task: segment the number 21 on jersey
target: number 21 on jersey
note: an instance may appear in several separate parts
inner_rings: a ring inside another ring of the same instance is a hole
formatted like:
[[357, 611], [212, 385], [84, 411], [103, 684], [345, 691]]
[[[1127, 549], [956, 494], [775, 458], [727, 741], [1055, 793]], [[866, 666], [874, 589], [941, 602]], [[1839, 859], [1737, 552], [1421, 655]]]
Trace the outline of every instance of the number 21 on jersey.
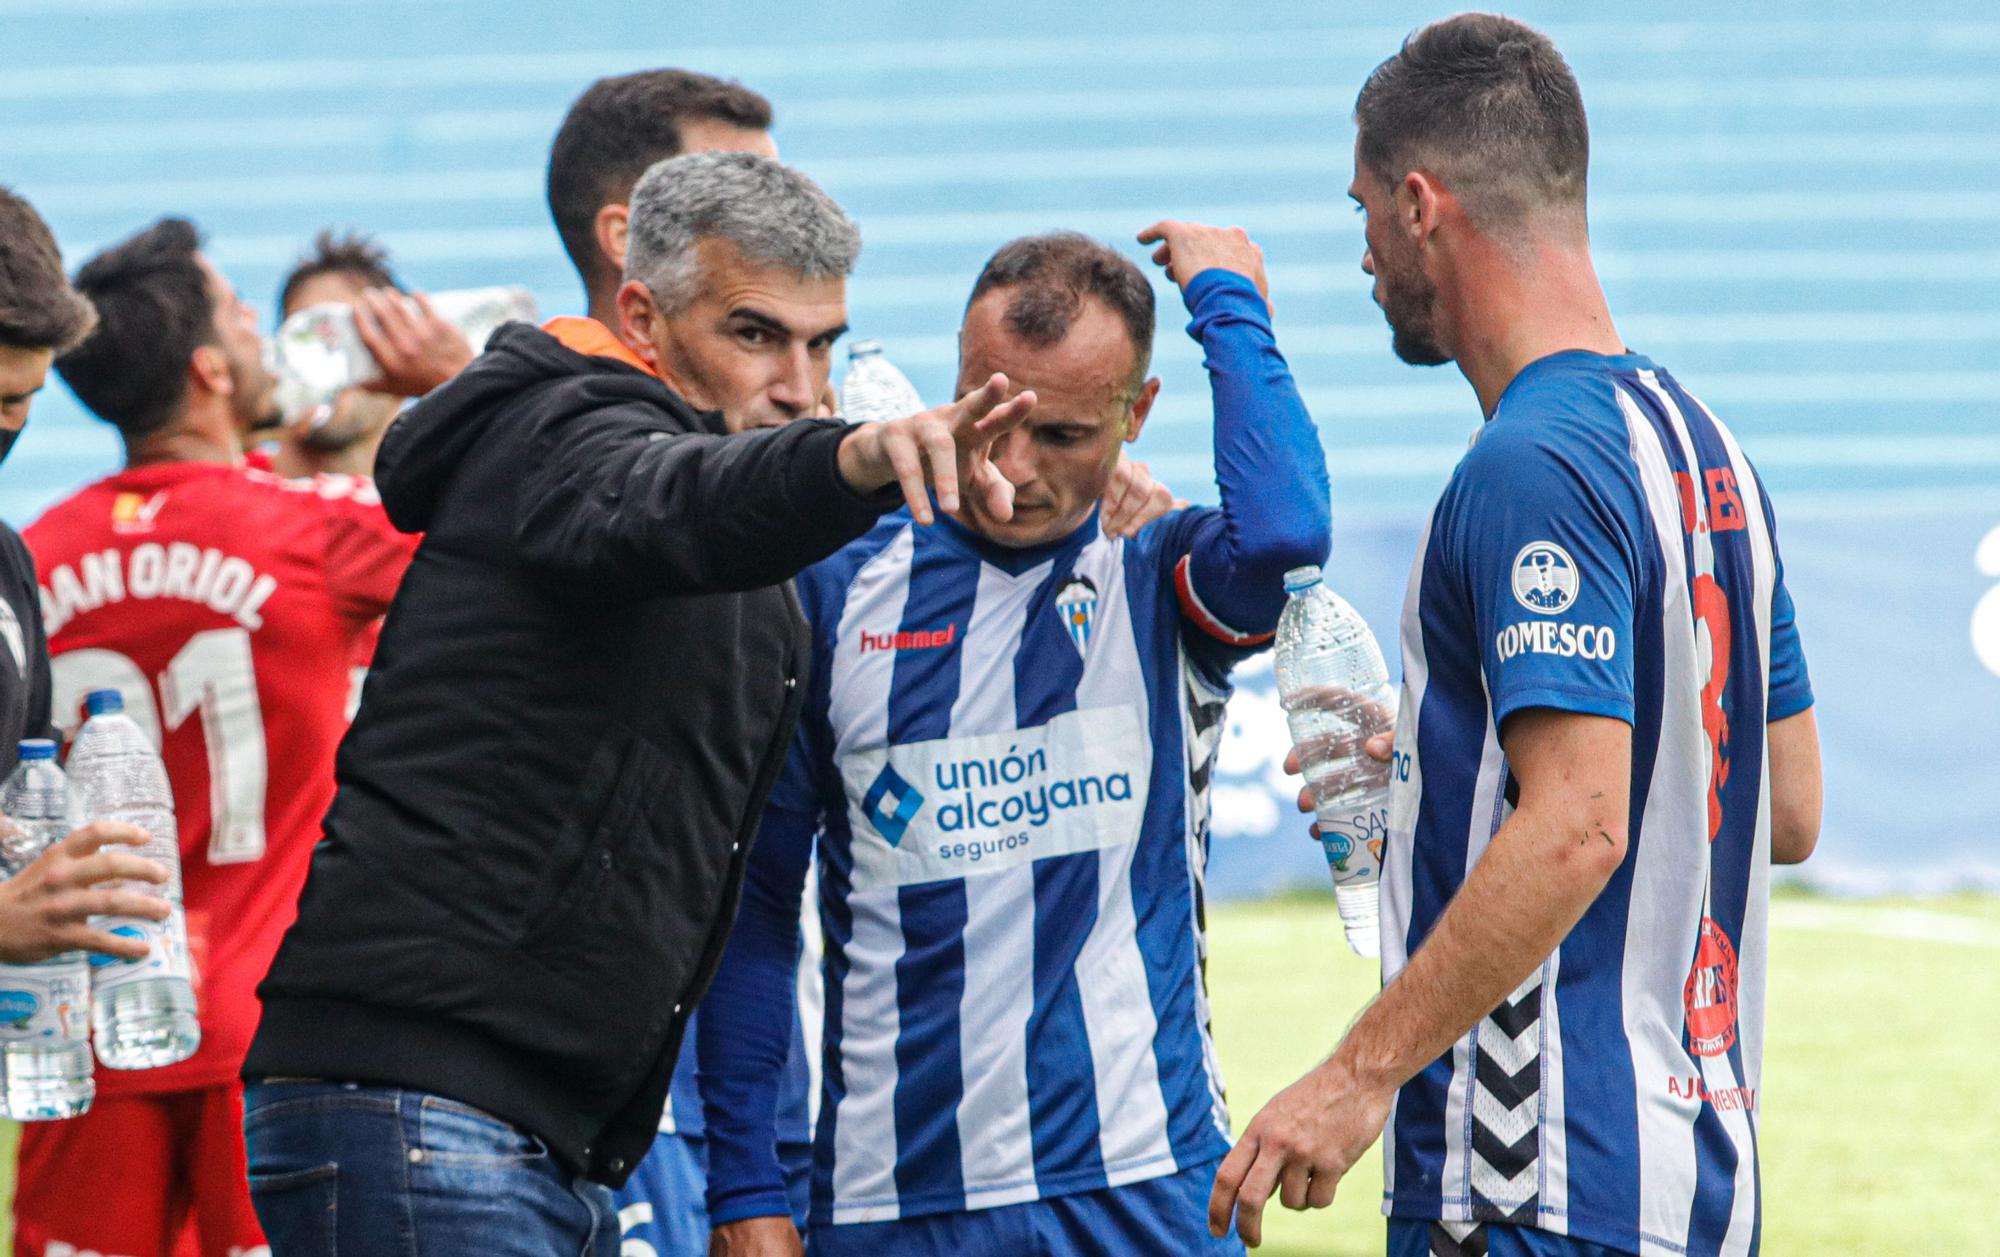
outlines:
[[239, 626], [199, 632], [188, 639], [159, 678], [157, 702], [152, 684], [134, 661], [119, 652], [98, 648], [77, 649], [52, 659], [52, 708], [66, 735], [73, 735], [86, 694], [99, 689], [119, 689], [131, 717], [159, 747], [165, 730], [177, 729], [199, 711], [210, 773], [211, 834], [206, 857], [210, 864], [244, 863], [259, 860], [267, 848], [264, 818], [267, 775], [267, 757], [263, 719], [252, 658], [250, 633]]

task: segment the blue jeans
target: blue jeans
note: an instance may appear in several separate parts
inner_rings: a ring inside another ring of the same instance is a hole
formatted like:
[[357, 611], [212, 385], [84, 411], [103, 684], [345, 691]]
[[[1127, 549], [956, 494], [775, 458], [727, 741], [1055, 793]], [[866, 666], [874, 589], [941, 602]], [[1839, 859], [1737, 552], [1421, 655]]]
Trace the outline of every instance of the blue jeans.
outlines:
[[494, 1257], [615, 1257], [620, 1241], [609, 1188], [579, 1178], [556, 1162], [540, 1139], [483, 1111], [442, 1096], [353, 1083], [316, 1082], [261, 1082], [246, 1087], [244, 1127], [252, 1201], [275, 1257], [416, 1257], [420, 1254], [479, 1254]]

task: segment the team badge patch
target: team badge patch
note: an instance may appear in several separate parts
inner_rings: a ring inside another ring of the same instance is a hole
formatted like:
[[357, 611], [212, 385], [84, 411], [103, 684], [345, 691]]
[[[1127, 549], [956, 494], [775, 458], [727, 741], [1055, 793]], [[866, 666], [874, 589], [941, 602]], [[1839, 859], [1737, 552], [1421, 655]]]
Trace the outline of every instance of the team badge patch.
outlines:
[[139, 534], [153, 532], [156, 518], [168, 498], [165, 490], [147, 497], [131, 492], [118, 494], [113, 504], [112, 525], [114, 531], [121, 534]]
[[1727, 1051], [1737, 1039], [1739, 979], [1737, 953], [1728, 935], [1712, 917], [1703, 916], [1695, 960], [1684, 986], [1687, 1044], [1695, 1056], [1717, 1056]]
[[1098, 598], [1096, 587], [1087, 577], [1074, 576], [1060, 589], [1056, 602], [1056, 608], [1062, 619], [1065, 629], [1080, 655], [1086, 652], [1094, 625], [1094, 613]]
[[1570, 554], [1550, 541], [1536, 541], [1526, 546], [1518, 553], [1513, 565], [1512, 588], [1517, 601], [1529, 610], [1546, 615], [1560, 614], [1574, 604], [1580, 585], [1580, 573]]

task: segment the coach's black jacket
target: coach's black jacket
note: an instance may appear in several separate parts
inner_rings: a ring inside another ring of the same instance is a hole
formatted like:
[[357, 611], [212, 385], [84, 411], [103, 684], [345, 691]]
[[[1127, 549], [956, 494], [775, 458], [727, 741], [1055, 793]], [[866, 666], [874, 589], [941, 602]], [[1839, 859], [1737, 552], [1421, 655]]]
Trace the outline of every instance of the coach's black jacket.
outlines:
[[390, 429], [377, 462], [380, 492], [397, 527], [427, 534], [388, 616], [357, 719], [338, 752], [338, 788], [293, 924], [261, 988], [263, 1014], [244, 1077], [306, 1076], [430, 1090], [484, 1108], [538, 1134], [565, 1163], [602, 1182], [621, 1184], [652, 1143], [686, 1018], [710, 981], [734, 914], [747, 847], [795, 724], [811, 649], [788, 577], [864, 532], [898, 496], [858, 496], [836, 472], [843, 425], [813, 420], [732, 437], [649, 375], [607, 358], [581, 355], [528, 325], [507, 326], [464, 374], [406, 412]]

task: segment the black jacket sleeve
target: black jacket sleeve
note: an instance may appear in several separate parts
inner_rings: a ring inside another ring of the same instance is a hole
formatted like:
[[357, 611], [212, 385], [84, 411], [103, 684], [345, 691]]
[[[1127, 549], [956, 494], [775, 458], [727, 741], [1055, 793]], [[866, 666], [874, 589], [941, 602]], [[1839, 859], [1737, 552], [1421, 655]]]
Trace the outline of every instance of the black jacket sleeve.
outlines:
[[[18, 662], [19, 690], [15, 690], [15, 677], [0, 672], [0, 708], [10, 723], [0, 734], [0, 759], [10, 773], [16, 759], [19, 739], [53, 737], [51, 659], [40, 606], [35, 560], [23, 539], [10, 527], [0, 523], [0, 578], [7, 585], [1, 593], [17, 640], [0, 646], [0, 667], [12, 670]], [[12, 653], [18, 647], [19, 659]]]
[[519, 484], [515, 520], [517, 552], [526, 569], [555, 584], [616, 596], [643, 597], [740, 591], [780, 583], [859, 536], [902, 500], [894, 489], [862, 496], [839, 473], [836, 453], [849, 425], [823, 420], [799, 420], [779, 428], [726, 435], [662, 431], [638, 407], [614, 406], [565, 417], [537, 432], [536, 455]]

